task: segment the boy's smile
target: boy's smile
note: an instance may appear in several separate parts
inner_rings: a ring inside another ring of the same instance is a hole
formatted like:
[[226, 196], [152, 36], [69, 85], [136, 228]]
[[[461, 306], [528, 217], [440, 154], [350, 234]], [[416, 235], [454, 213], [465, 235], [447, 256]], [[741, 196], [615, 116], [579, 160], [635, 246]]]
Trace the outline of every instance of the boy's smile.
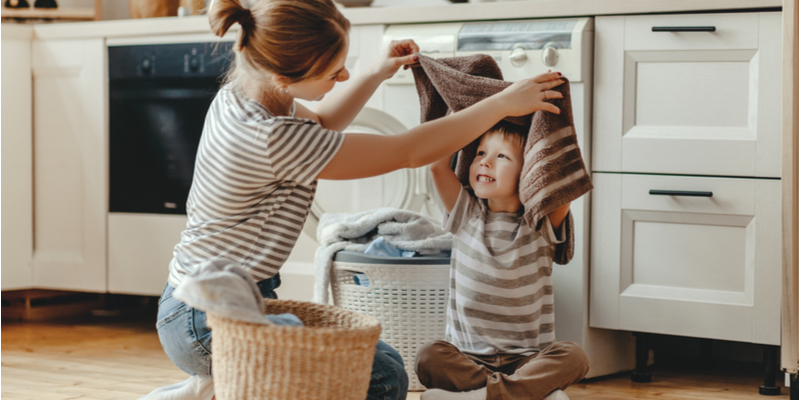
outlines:
[[494, 212], [516, 212], [521, 205], [518, 193], [518, 182], [522, 167], [522, 148], [514, 141], [501, 134], [489, 132], [485, 135], [479, 145], [476, 156], [470, 167], [470, 185], [474, 191], [476, 197], [488, 200], [489, 209]]

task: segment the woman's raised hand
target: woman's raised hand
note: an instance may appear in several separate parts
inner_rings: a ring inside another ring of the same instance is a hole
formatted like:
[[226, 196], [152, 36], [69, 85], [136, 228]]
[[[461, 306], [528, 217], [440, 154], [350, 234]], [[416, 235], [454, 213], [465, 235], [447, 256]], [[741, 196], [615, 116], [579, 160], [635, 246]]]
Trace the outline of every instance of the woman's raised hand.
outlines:
[[376, 69], [376, 73], [384, 80], [392, 77], [397, 72], [400, 67], [417, 63], [419, 59], [418, 53], [420, 47], [412, 40], [408, 39], [399, 41], [392, 41], [389, 46], [373, 65]]
[[563, 98], [561, 92], [549, 90], [564, 83], [559, 72], [547, 72], [535, 77], [521, 80], [508, 87], [497, 95], [507, 113], [508, 116], [521, 116], [530, 114], [536, 111], [543, 110], [558, 114], [560, 113], [560, 109], [547, 100]]

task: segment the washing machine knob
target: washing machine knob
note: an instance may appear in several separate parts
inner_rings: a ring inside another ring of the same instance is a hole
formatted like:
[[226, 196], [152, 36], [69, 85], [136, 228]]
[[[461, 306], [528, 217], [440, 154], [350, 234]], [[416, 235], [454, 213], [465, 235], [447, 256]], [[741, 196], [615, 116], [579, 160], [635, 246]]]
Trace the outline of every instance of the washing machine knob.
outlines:
[[558, 63], [559, 57], [558, 51], [556, 47], [548, 44], [544, 48], [542, 54], [542, 59], [544, 64], [549, 67], [554, 67]]
[[509, 59], [512, 65], [516, 67], [520, 67], [524, 65], [528, 58], [525, 49], [521, 47], [514, 47], [510, 55]]

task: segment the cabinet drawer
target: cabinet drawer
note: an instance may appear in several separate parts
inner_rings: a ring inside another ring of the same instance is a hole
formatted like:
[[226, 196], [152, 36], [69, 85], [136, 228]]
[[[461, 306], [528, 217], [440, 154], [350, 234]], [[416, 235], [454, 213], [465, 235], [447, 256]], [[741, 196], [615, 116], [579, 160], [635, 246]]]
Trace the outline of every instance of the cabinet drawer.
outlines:
[[[594, 327], [769, 344], [780, 344], [781, 223], [780, 216], [780, 180], [682, 177], [594, 173], [593, 178], [590, 284], [590, 325]], [[654, 190], [713, 193], [711, 197], [649, 195]]]
[[[759, 14], [701, 14], [699, 15], [663, 15], [630, 17], [625, 19], [625, 50], [713, 50], [736, 49], [759, 49]], [[700, 29], [700, 31], [660, 31], [654, 32], [654, 28]], [[714, 32], [702, 31], [702, 28], [714, 27]]]
[[[769, 12], [754, 14], [718, 14], [597, 18], [596, 66], [593, 165], [595, 171], [759, 177], [780, 177], [781, 35], [780, 13]], [[667, 27], [714, 26], [716, 32], [652, 32], [653, 27]]]
[[673, 176], [637, 175], [622, 175], [622, 209], [667, 212], [742, 215], [753, 215], [755, 210], [756, 194], [756, 179], [737, 179]]

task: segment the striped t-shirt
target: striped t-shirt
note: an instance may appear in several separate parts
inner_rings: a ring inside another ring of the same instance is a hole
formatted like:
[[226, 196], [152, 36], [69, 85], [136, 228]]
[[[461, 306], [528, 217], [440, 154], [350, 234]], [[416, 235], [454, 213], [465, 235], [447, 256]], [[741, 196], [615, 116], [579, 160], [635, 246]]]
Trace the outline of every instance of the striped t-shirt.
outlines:
[[485, 355], [499, 354], [531, 354], [555, 342], [553, 285], [551, 276], [555, 245], [564, 242], [564, 228], [555, 233], [547, 216], [539, 231], [529, 227], [522, 218], [523, 213], [491, 212], [484, 202], [462, 188], [454, 207], [445, 222], [445, 228], [454, 234], [450, 279], [450, 297], [447, 317], [446, 340], [467, 353]]
[[173, 251], [174, 257], [170, 265], [169, 284], [174, 287], [178, 285], [184, 276], [209, 259], [225, 257], [237, 262], [258, 281], [274, 276], [287, 259], [300, 234], [314, 197], [317, 176], [340, 148], [344, 137], [342, 133], [325, 129], [314, 121], [300, 118], [274, 116], [261, 104], [247, 97], [238, 86], [229, 83], [218, 92], [208, 111], [196, 159], [193, 181], [187, 202], [187, 225]]

